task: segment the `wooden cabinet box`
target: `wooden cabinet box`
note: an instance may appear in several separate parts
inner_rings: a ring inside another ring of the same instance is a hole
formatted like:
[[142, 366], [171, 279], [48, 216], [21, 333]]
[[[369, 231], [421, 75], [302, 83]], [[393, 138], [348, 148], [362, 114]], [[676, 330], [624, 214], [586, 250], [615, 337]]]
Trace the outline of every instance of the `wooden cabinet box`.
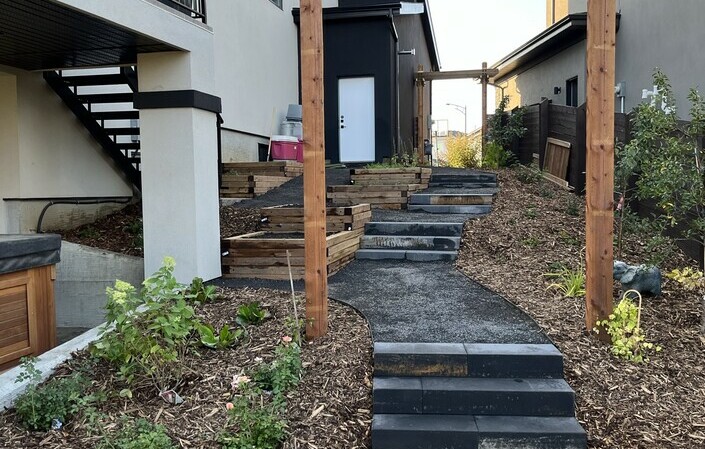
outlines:
[[[18, 245], [18, 239], [13, 239], [12, 244], [8, 246], [8, 236], [0, 236], [0, 269], [7, 272], [0, 272], [0, 371], [16, 365], [21, 357], [29, 355], [38, 355], [56, 346], [56, 333], [54, 299], [55, 264], [40, 265], [47, 262], [58, 262], [58, 249], [50, 249], [57, 244], [54, 240], [48, 248], [46, 242], [38, 246], [35, 242]], [[36, 264], [41, 266], [27, 266]]]

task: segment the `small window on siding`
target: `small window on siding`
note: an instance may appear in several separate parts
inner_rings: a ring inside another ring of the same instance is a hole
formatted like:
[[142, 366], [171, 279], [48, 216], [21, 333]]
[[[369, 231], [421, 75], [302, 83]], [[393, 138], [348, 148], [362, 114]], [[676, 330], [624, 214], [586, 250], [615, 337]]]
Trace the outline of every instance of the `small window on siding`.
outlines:
[[283, 9], [283, 4], [282, 6], [283, 0], [268, 0], [272, 3], [278, 7], [278, 8]]

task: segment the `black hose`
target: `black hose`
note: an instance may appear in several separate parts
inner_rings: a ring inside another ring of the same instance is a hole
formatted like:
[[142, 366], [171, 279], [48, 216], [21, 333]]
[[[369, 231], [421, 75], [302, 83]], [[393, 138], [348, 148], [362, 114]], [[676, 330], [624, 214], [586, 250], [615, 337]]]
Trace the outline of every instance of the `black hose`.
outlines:
[[51, 206], [59, 204], [82, 205], [107, 204], [127, 204], [132, 201], [132, 197], [125, 197], [121, 199], [112, 198], [112, 199], [103, 198], [89, 199], [71, 199], [51, 200], [42, 210], [38, 219], [36, 231], [38, 234], [42, 232], [41, 227], [44, 216], [47, 211]]

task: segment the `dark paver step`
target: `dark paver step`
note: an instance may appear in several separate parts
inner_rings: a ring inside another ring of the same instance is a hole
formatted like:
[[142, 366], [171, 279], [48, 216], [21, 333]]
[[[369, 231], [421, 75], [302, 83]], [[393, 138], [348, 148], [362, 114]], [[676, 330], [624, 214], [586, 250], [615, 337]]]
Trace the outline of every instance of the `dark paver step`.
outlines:
[[474, 416], [452, 415], [416, 415], [400, 414], [396, 415], [374, 414], [372, 425], [372, 449], [546, 449], [587, 449], [587, 438], [585, 432], [575, 418], [555, 417]]
[[498, 184], [495, 182], [465, 182], [454, 180], [456, 181], [451, 180], [449, 181], [432, 181], [429, 183], [429, 187], [438, 188], [438, 187], [445, 188], [468, 189], [492, 189], [497, 188]]
[[563, 378], [563, 356], [553, 344], [501, 344], [481, 343], [477, 344], [447, 343], [411, 343], [377, 342], [374, 346], [375, 376], [421, 377], [430, 376], [447, 376], [489, 378], [534, 378], [557, 379]]
[[356, 252], [356, 258], [360, 260], [404, 260], [417, 262], [455, 261], [458, 255], [457, 251], [427, 250], [387, 249], [361, 249]]
[[415, 222], [368, 222], [365, 227], [365, 235], [422, 236], [446, 236], [461, 237], [463, 229], [463, 222], [453, 223], [437, 223]]
[[478, 428], [478, 442], [479, 448], [506, 449], [587, 449], [587, 434], [576, 419], [571, 417], [527, 417], [505, 416], [476, 416], [475, 420]]
[[372, 449], [478, 449], [478, 431], [474, 418], [470, 416], [443, 416], [421, 415], [379, 415], [373, 415], [372, 430]]
[[420, 378], [374, 378], [374, 413], [415, 413], [449, 415], [491, 415], [514, 416], [551, 416], [574, 417], [574, 392], [563, 379], [503, 379], [456, 377], [424, 377]]
[[410, 212], [421, 211], [428, 213], [439, 214], [454, 214], [477, 215], [486, 215], [490, 213], [492, 206], [490, 205], [439, 205], [417, 204], [411, 204], [407, 206]]
[[460, 237], [419, 236], [398, 236], [376, 235], [366, 235], [361, 237], [361, 249], [398, 249], [448, 251], [457, 251], [460, 247]]

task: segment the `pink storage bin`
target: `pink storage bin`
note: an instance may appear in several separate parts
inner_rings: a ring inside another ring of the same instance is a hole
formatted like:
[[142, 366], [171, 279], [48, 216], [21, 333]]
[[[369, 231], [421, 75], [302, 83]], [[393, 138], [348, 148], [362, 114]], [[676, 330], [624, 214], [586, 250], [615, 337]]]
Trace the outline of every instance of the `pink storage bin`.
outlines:
[[298, 138], [290, 136], [271, 136], [271, 155], [273, 160], [295, 160], [303, 163], [303, 144]]

